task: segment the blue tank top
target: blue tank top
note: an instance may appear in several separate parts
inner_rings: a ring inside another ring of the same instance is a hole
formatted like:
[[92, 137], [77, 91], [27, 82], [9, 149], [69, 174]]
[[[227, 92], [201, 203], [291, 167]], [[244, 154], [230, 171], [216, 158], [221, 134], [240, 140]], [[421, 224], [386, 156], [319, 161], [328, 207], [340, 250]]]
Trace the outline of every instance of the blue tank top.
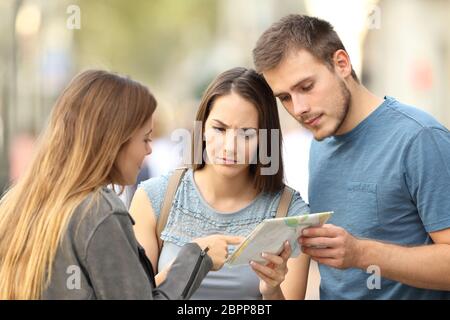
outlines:
[[[282, 191], [274, 193], [262, 192], [247, 206], [235, 212], [229, 213], [222, 213], [211, 207], [203, 198], [194, 180], [193, 171], [189, 169], [182, 179], [175, 195], [172, 207], [165, 227], [161, 234], [161, 238], [164, 242], [158, 264], [158, 270], [162, 270], [166, 266], [173, 261], [181, 247], [196, 238], [202, 237], [213, 234], [220, 234], [246, 236], [261, 222], [266, 219], [275, 217]], [[234, 299], [241, 300], [262, 298], [259, 289], [259, 279], [249, 266], [228, 267], [226, 264], [220, 271], [210, 271], [191, 299]], [[158, 218], [171, 173], [166, 175], [149, 179], [139, 185], [146, 193]], [[295, 191], [288, 212], [288, 216], [300, 215], [309, 213], [309, 207], [302, 199], [299, 193]], [[230, 246], [229, 250], [231, 255], [234, 248]]]

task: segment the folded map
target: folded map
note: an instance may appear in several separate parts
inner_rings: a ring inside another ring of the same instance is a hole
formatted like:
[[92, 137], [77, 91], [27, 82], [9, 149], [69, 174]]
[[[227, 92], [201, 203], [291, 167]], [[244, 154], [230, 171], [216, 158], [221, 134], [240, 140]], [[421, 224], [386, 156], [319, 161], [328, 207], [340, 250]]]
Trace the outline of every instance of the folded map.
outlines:
[[267, 219], [261, 222], [234, 251], [227, 259], [226, 264], [230, 266], [234, 266], [247, 264], [251, 261], [263, 263], [268, 262], [260, 256], [262, 252], [270, 253], [278, 255], [282, 252], [284, 242], [288, 240], [294, 253], [300, 251], [297, 239], [300, 236], [303, 229], [312, 226], [319, 226], [325, 223], [329, 218], [333, 212], [324, 212], [281, 218]]

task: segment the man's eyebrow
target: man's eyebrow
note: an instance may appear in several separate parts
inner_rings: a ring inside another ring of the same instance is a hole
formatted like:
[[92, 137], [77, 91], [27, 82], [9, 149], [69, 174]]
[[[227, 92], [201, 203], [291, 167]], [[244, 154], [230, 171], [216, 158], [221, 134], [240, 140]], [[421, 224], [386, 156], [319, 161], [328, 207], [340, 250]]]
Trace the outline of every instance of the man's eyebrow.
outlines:
[[[313, 76], [309, 76], [304, 78], [298, 81], [293, 85], [290, 88], [291, 92], [293, 90], [305, 82], [309, 81], [313, 79]], [[274, 96], [277, 97], [281, 96], [282, 95], [287, 94], [289, 93], [281, 92], [279, 93], [274, 93]]]

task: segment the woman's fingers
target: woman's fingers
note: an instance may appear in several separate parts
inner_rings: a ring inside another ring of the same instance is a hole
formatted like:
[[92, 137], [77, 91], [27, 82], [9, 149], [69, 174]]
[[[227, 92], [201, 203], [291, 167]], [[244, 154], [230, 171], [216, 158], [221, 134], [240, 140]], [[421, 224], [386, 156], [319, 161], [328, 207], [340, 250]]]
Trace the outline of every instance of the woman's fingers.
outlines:
[[262, 273], [254, 269], [253, 269], [254, 271], [260, 279], [269, 285], [269, 286], [274, 287], [278, 286], [279, 284], [278, 282], [273, 279], [272, 279], [268, 277]]
[[283, 251], [279, 254], [281, 255], [276, 255], [268, 253], [262, 253], [262, 257], [270, 263], [268, 264], [272, 264], [276, 267], [285, 264], [291, 255], [292, 251], [289, 242], [285, 241]]
[[250, 264], [254, 271], [262, 274], [266, 277], [272, 280], [274, 280], [280, 282], [284, 280], [285, 273], [284, 270], [271, 268], [267, 266], [265, 266], [259, 263], [252, 261]]
[[241, 236], [222, 236], [222, 239], [228, 244], [234, 245], [238, 245], [239, 244], [245, 240], [245, 238]]
[[290, 246], [287, 241], [284, 245], [283, 251], [278, 255], [267, 253], [262, 253], [262, 257], [267, 261], [266, 265], [253, 261], [252, 260], [250, 264], [253, 270], [261, 280], [260, 289], [263, 295], [266, 294], [270, 294], [273, 290], [277, 290], [277, 289], [284, 280], [287, 273], [287, 261], [291, 255], [292, 251]]
[[292, 250], [290, 245], [288, 241], [287, 240], [284, 244], [284, 249], [280, 255], [283, 260], [286, 261], [288, 260], [292, 253]]
[[267, 253], [261, 253], [262, 257], [269, 262], [269, 264], [271, 263], [277, 267], [283, 264], [284, 260], [281, 256], [271, 254]]

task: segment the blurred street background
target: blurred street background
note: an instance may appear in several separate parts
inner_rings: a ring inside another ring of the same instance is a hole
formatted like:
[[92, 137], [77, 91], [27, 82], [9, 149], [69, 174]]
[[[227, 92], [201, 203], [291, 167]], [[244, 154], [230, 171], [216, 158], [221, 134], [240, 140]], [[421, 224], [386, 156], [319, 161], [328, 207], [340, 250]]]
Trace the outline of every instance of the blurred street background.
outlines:
[[[388, 95], [423, 109], [431, 114], [446, 126], [450, 128], [450, 0], [180, 0], [0, 0], [0, 191], [4, 191], [20, 176], [32, 156], [34, 142], [45, 125], [54, 102], [61, 91], [74, 75], [87, 68], [101, 68], [127, 75], [146, 84], [157, 98], [159, 105], [156, 115], [153, 154], [146, 161], [145, 171], [141, 172], [141, 179], [160, 175], [179, 165], [181, 158], [174, 153], [174, 144], [169, 135], [177, 128], [191, 128], [201, 95], [210, 81], [221, 72], [236, 66], [252, 67], [252, 50], [257, 39], [264, 30], [284, 15], [293, 13], [306, 14], [326, 19], [334, 25], [349, 53], [354, 67], [363, 84], [379, 96]], [[284, 155], [287, 183], [300, 191], [307, 201], [308, 155], [311, 136], [299, 127], [280, 106], [284, 140]], [[308, 294], [309, 299], [318, 299], [318, 276], [316, 267], [313, 263]]]

